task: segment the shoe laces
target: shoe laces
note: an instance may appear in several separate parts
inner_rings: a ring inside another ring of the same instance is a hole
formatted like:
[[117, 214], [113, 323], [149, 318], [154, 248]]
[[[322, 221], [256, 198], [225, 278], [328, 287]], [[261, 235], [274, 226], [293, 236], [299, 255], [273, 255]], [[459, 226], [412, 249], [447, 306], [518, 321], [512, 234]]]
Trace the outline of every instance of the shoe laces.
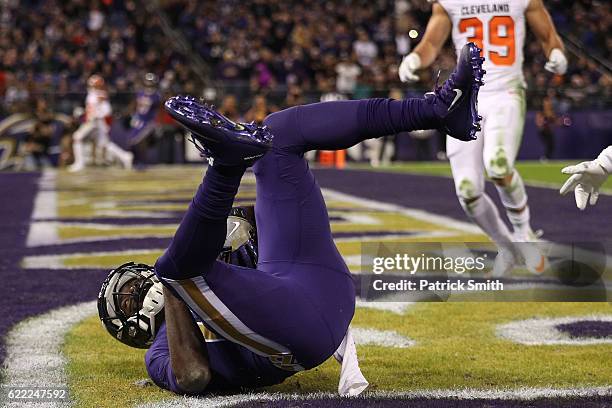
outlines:
[[450, 101], [455, 97], [455, 93], [453, 89], [455, 81], [455, 73], [453, 72], [447, 80], [439, 87], [439, 80], [441, 71], [438, 70], [436, 77], [434, 88], [432, 92], [425, 94], [428, 95], [434, 95], [448, 103]]
[[200, 157], [206, 158], [210, 158], [213, 156], [212, 155], [209, 149], [204, 146], [199, 140], [198, 138], [194, 137], [193, 133], [191, 131], [189, 134], [189, 139], [188, 139], [196, 148], [199, 151]]

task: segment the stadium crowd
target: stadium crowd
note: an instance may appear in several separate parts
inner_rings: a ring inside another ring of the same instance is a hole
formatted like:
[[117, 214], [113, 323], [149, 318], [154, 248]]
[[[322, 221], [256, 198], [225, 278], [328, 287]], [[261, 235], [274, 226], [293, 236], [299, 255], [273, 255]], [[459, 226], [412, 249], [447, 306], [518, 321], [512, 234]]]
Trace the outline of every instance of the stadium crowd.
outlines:
[[[201, 1], [191, 0], [166, 0], [161, 3], [173, 26], [182, 32], [193, 49], [211, 68], [211, 77], [223, 85], [247, 84], [252, 94], [280, 89], [288, 95], [287, 100], [275, 100], [278, 105], [285, 105], [307, 94], [332, 90], [348, 97], [359, 98], [387, 94], [391, 88], [400, 86], [396, 73], [401, 57], [407, 53], [424, 29], [431, 6], [426, 0], [330, 1], [287, 1], [255, 0], [246, 2], [234, 0]], [[86, 79], [95, 72], [101, 73], [109, 85], [111, 93], [130, 92], [147, 71], [152, 71], [162, 78], [161, 86], [172, 91], [197, 92], [203, 87], [192, 70], [189, 57], [178, 53], [162, 29], [159, 15], [133, 0], [70, 1], [5, 0], [0, 3], [0, 93], [4, 108], [17, 107], [32, 95], [51, 93], [58, 95], [54, 102], [55, 110], [68, 110], [66, 95], [84, 93]], [[609, 60], [612, 41], [608, 34], [612, 23], [611, 3], [594, 0], [549, 0], [549, 7], [560, 32], [571, 34], [599, 57]], [[554, 78], [542, 70], [545, 57], [536, 41], [527, 41], [526, 75], [532, 90], [544, 90], [551, 85], [567, 87], [571, 99], [578, 100], [595, 91], [610, 89], [611, 76], [602, 74], [593, 60], [579, 58], [573, 62], [570, 74], [565, 78]], [[449, 71], [454, 63], [453, 51], [448, 45], [437, 64], [424, 74], [418, 88], [429, 89], [437, 70]]]
[[2, 99], [2, 108], [11, 112], [26, 110], [36, 104], [30, 103], [30, 98], [42, 96], [53, 99], [54, 110], [69, 113], [75, 104], [82, 105], [87, 80], [93, 73], [100, 73], [105, 79], [112, 95], [133, 92], [146, 72], [152, 71], [162, 78], [161, 86], [171, 91], [189, 90], [194, 76], [184, 58], [175, 52], [160, 26], [159, 17], [143, 8], [142, 2], [105, 0], [98, 2], [94, 1], [72, 0], [66, 1], [6, 0], [0, 2], [0, 95]]
[[[455, 56], [449, 41], [444, 51], [431, 68], [422, 72], [420, 83], [408, 85], [399, 83], [397, 70], [402, 57], [419, 41], [431, 12], [431, 3], [426, 0], [356, 0], [348, 1], [294, 0], [281, 2], [270, 0], [237, 1], [163, 0], [157, 3], [131, 0], [0, 0], [0, 119], [11, 113], [26, 112], [40, 116], [41, 105], [55, 112], [71, 114], [74, 108], [83, 104], [87, 78], [97, 72], [104, 77], [112, 99], [114, 114], [125, 115], [145, 73], [152, 72], [160, 79], [158, 86], [163, 95], [182, 93], [199, 95], [221, 102], [224, 96], [231, 96], [224, 104], [234, 105], [234, 117], [261, 120], [267, 113], [290, 105], [321, 100], [386, 96], [400, 89], [417, 96], [433, 87], [437, 71], [448, 74], [454, 65]], [[528, 98], [533, 109], [551, 101], [558, 112], [597, 103], [609, 106], [612, 78], [594, 59], [570, 55], [570, 72], [564, 77], [554, 76], [542, 70], [546, 59], [531, 35], [526, 42], [525, 74], [534, 98]], [[608, 35], [612, 22], [612, 4], [599, 0], [548, 0], [547, 4], [559, 31], [575, 40], [588, 53], [609, 65], [612, 38]], [[192, 51], [180, 50], [168, 34], [164, 21], [169, 21], [170, 30], [183, 36]], [[209, 70], [206, 84], [195, 66], [194, 59], [200, 59]]]

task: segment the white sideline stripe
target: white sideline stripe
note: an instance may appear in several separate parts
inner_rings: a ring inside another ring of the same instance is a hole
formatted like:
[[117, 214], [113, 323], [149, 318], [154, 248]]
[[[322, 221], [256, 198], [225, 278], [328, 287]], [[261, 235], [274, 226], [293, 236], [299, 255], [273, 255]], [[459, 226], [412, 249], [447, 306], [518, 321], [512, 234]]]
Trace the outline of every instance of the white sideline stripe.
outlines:
[[116, 229], [133, 229], [156, 228], [176, 228], [177, 224], [176, 223], [160, 224], [117, 224], [107, 223], [85, 222], [57, 221], [36, 221], [32, 224], [47, 224], [56, 227], [63, 227], [86, 228], [106, 231]]
[[[184, 202], [169, 202], [162, 199], [158, 200], [153, 200], [149, 202], [138, 201], [136, 202], [131, 202], [130, 200], [120, 199], [113, 201], [102, 201], [93, 203], [92, 206], [95, 210], [110, 210], [114, 209], [118, 207], [124, 207], [129, 209], [125, 210], [130, 212], [129, 207], [157, 207], [162, 206], [167, 207], [171, 206], [181, 210], [186, 210], [190, 202], [189, 197], [186, 197]], [[167, 211], [172, 211], [170, 210], [164, 210]]]
[[591, 321], [612, 322], [612, 315], [586, 315], [584, 316], [575, 316], [555, 318], [536, 318], [511, 322], [497, 326], [496, 331], [497, 336], [513, 342], [525, 345], [572, 345], [579, 346], [584, 345], [607, 344], [612, 344], [612, 339], [608, 338], [574, 338], [556, 328], [555, 325], [564, 324], [587, 320]]
[[[556, 190], [560, 190], [562, 183], [548, 182], [544, 181], [530, 180], [524, 179], [524, 184], [530, 187], [543, 188]], [[406, 171], [401, 171], [400, 174], [405, 174], [415, 176], [429, 176], [445, 178], [450, 179], [454, 178], [450, 175], [441, 175], [429, 174], [425, 172], [417, 172], [408, 170]], [[600, 190], [600, 194], [607, 195], [612, 195], [612, 189], [605, 188]], [[386, 172], [383, 169], [382, 172]]]
[[[38, 316], [26, 319], [13, 327], [6, 337], [5, 382], [4, 386], [53, 387], [67, 387], [67, 379], [65, 367], [67, 361], [60, 351], [65, 335], [74, 324], [96, 313], [96, 302], [92, 301], [59, 308]], [[46, 402], [32, 405], [38, 407], [58, 407], [67, 405], [57, 402]], [[23, 405], [12, 403], [4, 406], [11, 407], [17, 407]]]
[[22, 259], [21, 267], [25, 269], [97, 269], [107, 267], [103, 265], [89, 265], [85, 266], [75, 265], [64, 265], [64, 261], [72, 258], [79, 257], [117, 256], [139, 255], [148, 254], [161, 253], [166, 249], [162, 248], [157, 249], [152, 249], [113, 251], [107, 251], [83, 253], [75, 253], [56, 255], [43, 255], [27, 256]]
[[[422, 220], [436, 225], [443, 229], [447, 230], [450, 228], [466, 233], [484, 235], [483, 231], [476, 225], [468, 222], [462, 221], [446, 216], [431, 213], [426, 211], [408, 208], [397, 205], [363, 198], [343, 193], [329, 189], [321, 189], [326, 199], [342, 201], [349, 201], [383, 211], [392, 211], [400, 213], [410, 217]], [[573, 250], [571, 246], [559, 244], [555, 244], [554, 247], [562, 258], [569, 252]], [[573, 248], [574, 253], [587, 257], [586, 259], [593, 259], [593, 255], [598, 257], [601, 255], [591, 251]], [[607, 255], [606, 260], [610, 262], [612, 255]], [[541, 240], [542, 244], [548, 243], [546, 240]], [[384, 237], [375, 237], [380, 241]], [[419, 237], [417, 234], [409, 237]], [[334, 240], [337, 242], [343, 242], [340, 240]], [[552, 253], [547, 255], [551, 257]], [[444, 234], [444, 231], [439, 232]], [[356, 274], [359, 272], [352, 272]]]
[[177, 214], [166, 211], [162, 212], [154, 211], [150, 211], [118, 210], [95, 210], [95, 216], [101, 216], [117, 218], [170, 218], [175, 216]]
[[[533, 187], [551, 189], [559, 191], [562, 185], [561, 183], [556, 183], [540, 181], [531, 180], [531, 181], [524, 180], [524, 184], [528, 186]], [[612, 190], [605, 188], [600, 189], [600, 195], [612, 195]], [[567, 177], [570, 178], [569, 174]]]
[[51, 218], [55, 218], [57, 215], [57, 197], [56, 182], [57, 172], [52, 169], [45, 169], [38, 183], [39, 186], [39, 190], [34, 202], [34, 207], [32, 215], [32, 219]]
[[[51, 222], [32, 222], [30, 229], [28, 247], [32, 247], [61, 244], [83, 243], [124, 239], [168, 238], [172, 237], [178, 224], [161, 224], [157, 225], [143, 224], [126, 225], [112, 224], [90, 224], [82, 223], [78, 226], [77, 223]], [[115, 229], [119, 230], [132, 228], [162, 228], [173, 229], [170, 231], [161, 233], [151, 232], [150, 233], [142, 232], [130, 234], [115, 234], [111, 236], [105, 235], [96, 236], [96, 235], [63, 239], [58, 237], [57, 230], [59, 226], [64, 227], [82, 227], [100, 230], [110, 230]], [[388, 241], [395, 241], [401, 239], [432, 238], [453, 236], [458, 234], [448, 231], [421, 231], [410, 234], [396, 234], [392, 233], [376, 236], [360, 236], [336, 238], [333, 240], [338, 243], [349, 242], [361, 242], [365, 240]]]
[[[39, 187], [37, 194], [34, 200], [34, 205], [31, 220], [41, 219], [56, 218], [58, 213], [57, 210], [56, 171], [51, 169], [44, 170], [38, 183]], [[36, 245], [40, 242], [51, 241], [59, 239], [55, 228], [49, 228], [45, 226], [38, 226], [32, 223], [30, 227], [26, 241], [26, 246], [31, 247]]]
[[[27, 243], [28, 247], [85, 242], [106, 241], [130, 238], [134, 239], [147, 238], [165, 238], [171, 236], [176, 228], [177, 224], [135, 224], [129, 225], [117, 224], [55, 221], [35, 221], [31, 223]], [[161, 228], [172, 229], [172, 232], [162, 233], [154, 233], [122, 234], [118, 234], [111, 236], [91, 236], [63, 239], [59, 237], [57, 229], [61, 227], [86, 228], [103, 231], [116, 230]]]
[[72, 238], [64, 239], [56, 238], [58, 239], [48, 238], [50, 241], [42, 241], [36, 242], [30, 247], [50, 246], [48, 245], [66, 244], [83, 243], [100, 242], [113, 241], [123, 239], [131, 239], [135, 240], [139, 239], [156, 238], [171, 238], [174, 234], [174, 232], [168, 232], [164, 233], [149, 233], [127, 234], [115, 234], [111, 236], [90, 236], [78, 238]]
[[363, 198], [324, 188], [326, 189], [321, 189], [325, 197], [334, 200], [353, 202], [376, 209], [384, 211], [401, 213], [410, 217], [420, 219], [439, 226], [444, 229], [452, 228], [466, 233], [483, 234], [479, 227], [467, 222], [462, 221], [446, 216], [434, 214], [426, 211], [416, 209], [412, 209], [397, 205]]
[[353, 224], [370, 225], [377, 225], [381, 224], [380, 220], [376, 218], [366, 214], [352, 213], [345, 213], [338, 211], [330, 210], [328, 215], [333, 216], [340, 217], [342, 220], [333, 221], [332, 224], [345, 224], [349, 223]]
[[[612, 387], [593, 387], [591, 388], [567, 389], [541, 388], [521, 388], [512, 390], [508, 389], [484, 390], [472, 389], [420, 391], [406, 392], [390, 392], [386, 391], [366, 392], [358, 396], [349, 398], [365, 400], [377, 398], [386, 398], [399, 400], [424, 399], [447, 399], [452, 398], [466, 400], [484, 399], [489, 400], [497, 399], [506, 400], [532, 400], [542, 398], [558, 398], [581, 397], [612, 396]], [[336, 400], [348, 398], [330, 393], [284, 394], [280, 393], [264, 393], [251, 393], [236, 395], [199, 398], [187, 397], [142, 404], [136, 407], [141, 408], [160, 408], [167, 407], [172, 408], [193, 407], [204, 408], [229, 407], [250, 402], [281, 401], [307, 401], [313, 399], [322, 398]]]

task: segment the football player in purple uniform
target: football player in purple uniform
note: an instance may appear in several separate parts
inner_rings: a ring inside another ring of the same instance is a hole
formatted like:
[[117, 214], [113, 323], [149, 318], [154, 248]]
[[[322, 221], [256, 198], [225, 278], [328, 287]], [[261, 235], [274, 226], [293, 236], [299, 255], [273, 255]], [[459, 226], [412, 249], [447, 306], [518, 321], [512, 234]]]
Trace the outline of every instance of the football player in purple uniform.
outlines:
[[147, 73], [144, 77], [143, 82], [144, 88], [137, 92], [135, 110], [130, 119], [128, 134], [128, 143], [135, 150], [136, 160], [143, 161], [143, 153], [139, 146], [143, 146], [141, 143], [155, 130], [157, 114], [161, 103], [161, 95], [157, 89], [158, 79], [154, 73]]
[[[294, 107], [269, 115], [262, 126], [236, 123], [190, 97], [172, 97], [164, 105], [174, 119], [191, 132], [192, 140], [209, 161], [208, 169], [169, 247], [153, 266], [126, 264], [111, 272], [100, 293], [99, 306], [100, 317], [111, 334], [124, 343], [139, 347], [147, 347], [146, 364], [149, 375], [158, 386], [182, 394], [201, 394], [210, 390], [251, 388], [279, 383], [296, 372], [318, 366], [335, 353], [344, 342], [355, 308], [355, 286], [351, 275], [332, 238], [327, 210], [320, 189], [304, 158], [306, 151], [344, 149], [370, 138], [419, 129], [440, 129], [461, 140], [473, 140], [479, 125], [476, 100], [484, 72], [478, 47], [470, 43], [463, 48], [457, 67], [446, 82], [423, 99], [373, 99], [319, 103]], [[257, 196], [255, 210], [231, 209], [242, 178], [248, 166], [252, 166], [256, 179]], [[207, 330], [204, 335], [195, 321], [203, 323]]]

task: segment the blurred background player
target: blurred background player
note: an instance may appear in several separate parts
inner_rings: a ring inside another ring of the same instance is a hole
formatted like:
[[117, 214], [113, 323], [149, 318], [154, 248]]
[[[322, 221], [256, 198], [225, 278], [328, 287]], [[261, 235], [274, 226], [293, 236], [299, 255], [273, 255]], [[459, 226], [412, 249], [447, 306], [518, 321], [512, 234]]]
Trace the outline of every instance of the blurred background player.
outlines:
[[[415, 72], [432, 64], [451, 32], [455, 49], [459, 50], [466, 42], [473, 41], [483, 50], [485, 77], [485, 84], [479, 97], [480, 113], [483, 117], [482, 132], [475, 143], [464, 143], [447, 137], [447, 149], [458, 198], [467, 215], [487, 233], [499, 247], [500, 256], [496, 260], [496, 273], [503, 274], [511, 269], [522, 259], [530, 272], [542, 272], [545, 265], [545, 258], [532, 252], [534, 247], [525, 245], [513, 246], [511, 242], [528, 242], [538, 239], [530, 226], [530, 214], [523, 180], [514, 167], [523, 134], [526, 106], [525, 93], [526, 85], [523, 73], [523, 51], [526, 32], [525, 21], [538, 39], [548, 60], [544, 69], [562, 76], [566, 71], [567, 65], [563, 44], [557, 33], [550, 17], [541, 0], [523, 0], [500, 2], [488, 5], [476, 0], [465, 1], [441, 0], [433, 4], [432, 13], [422, 40], [411, 53], [404, 58], [399, 69], [400, 79], [404, 82], [419, 80]], [[484, 191], [485, 171], [495, 185], [514, 231], [510, 232], [489, 196]]]
[[73, 136], [73, 143], [74, 163], [69, 167], [69, 171], [74, 172], [80, 171], [84, 168], [86, 163], [83, 145], [83, 140], [93, 134], [98, 148], [105, 150], [105, 155], [111, 159], [118, 159], [127, 170], [132, 167], [133, 156], [132, 153], [125, 151], [111, 141], [109, 135], [112, 110], [104, 80], [100, 75], [95, 74], [90, 77], [87, 82], [87, 93], [85, 111], [85, 120], [81, 126], [77, 129]]
[[128, 136], [128, 143], [132, 148], [136, 161], [141, 163], [145, 161], [146, 140], [151, 134], [155, 128], [156, 119], [161, 101], [161, 96], [158, 90], [158, 76], [150, 72], [143, 77], [143, 88], [137, 92], [135, 110], [130, 119], [130, 126]]

